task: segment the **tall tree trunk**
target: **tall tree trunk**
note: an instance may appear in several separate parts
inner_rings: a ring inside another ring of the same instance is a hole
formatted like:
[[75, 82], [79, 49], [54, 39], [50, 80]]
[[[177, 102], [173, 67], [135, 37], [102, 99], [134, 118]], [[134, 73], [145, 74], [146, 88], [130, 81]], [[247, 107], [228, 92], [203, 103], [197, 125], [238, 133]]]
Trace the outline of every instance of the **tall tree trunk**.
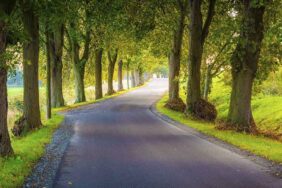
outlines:
[[50, 34], [48, 30], [47, 25], [46, 26], [45, 31], [46, 40], [45, 44], [46, 46], [46, 54], [47, 58], [46, 65], [46, 118], [49, 119], [51, 118], [51, 84], [51, 56], [50, 58], [51, 52]]
[[181, 52], [183, 36], [185, 20], [185, 18], [188, 6], [188, 1], [183, 2], [179, 1], [178, 0], [179, 15], [177, 27], [174, 33], [171, 52], [170, 54], [169, 61], [169, 99], [166, 104], [166, 107], [173, 109], [173, 110], [184, 111], [185, 107], [185, 105], [181, 98], [179, 96], [179, 78], [180, 66]]
[[75, 103], [85, 102], [86, 100], [85, 94], [84, 77], [85, 67], [86, 61], [79, 58], [79, 47], [78, 43], [76, 39], [75, 38], [72, 42], [72, 56], [73, 66], [75, 81]]
[[210, 68], [213, 68], [209, 65], [208, 64], [205, 76], [204, 88], [203, 97], [205, 100], [208, 100], [208, 96], [211, 88], [212, 78], [212, 71], [211, 73], [212, 69]]
[[64, 28], [63, 24], [60, 24], [54, 27], [51, 37], [51, 65], [51, 81], [52, 103], [52, 107], [59, 107], [64, 106], [63, 90], [62, 85], [62, 71], [63, 67], [62, 60], [63, 49], [64, 41]]
[[127, 89], [131, 88], [130, 87], [130, 82], [129, 84], [130, 78], [129, 67], [129, 63], [128, 61], [126, 65], [127, 75]]
[[74, 68], [75, 84], [75, 103], [85, 102], [86, 100], [85, 93], [84, 78], [85, 66], [80, 62], [76, 63], [74, 63]]
[[144, 73], [142, 68], [140, 67], [138, 67], [138, 86], [140, 86], [144, 84]]
[[108, 89], [107, 94], [110, 95], [111, 95], [116, 92], [114, 91], [113, 86], [113, 80], [115, 65], [117, 60], [118, 50], [116, 49], [114, 54], [112, 58], [109, 50], [108, 53], [108, 59], [109, 63], [108, 68]]
[[135, 84], [137, 86], [138, 86], [140, 85], [139, 80], [140, 82], [139, 75], [139, 70], [138, 69], [136, 70], [135, 68], [134, 72]]
[[190, 1], [190, 18], [191, 22], [190, 27], [189, 43], [190, 42], [189, 48], [188, 69], [187, 95], [186, 102], [187, 104], [186, 109], [186, 113], [189, 114], [195, 115], [197, 106], [201, 100], [201, 91], [200, 87], [201, 75], [201, 63], [204, 43], [206, 38], [208, 34], [208, 30], [212, 20], [214, 14], [215, 0], [209, 0], [209, 8], [205, 23], [203, 24], [201, 9], [202, 0], [196, 1]]
[[102, 58], [103, 50], [102, 48], [95, 50], [95, 98], [96, 100], [101, 98], [103, 97], [102, 82]]
[[258, 63], [263, 36], [263, 16], [265, 8], [264, 5], [252, 3], [249, 1], [244, 1], [244, 5], [242, 25], [240, 34], [239, 41], [235, 50], [232, 57], [232, 88], [230, 104], [228, 118], [228, 123], [234, 128], [239, 131], [251, 132], [256, 131], [256, 129], [252, 114], [251, 105], [251, 101], [253, 81], [255, 77], [257, 70]]
[[136, 87], [136, 83], [135, 80], [136, 82], [135, 76], [135, 72], [133, 69], [131, 72], [131, 87]]
[[23, 48], [23, 62], [24, 84], [24, 118], [26, 122], [24, 125], [24, 131], [32, 130], [38, 128], [42, 125], [40, 116], [39, 95], [38, 72], [39, 48], [39, 24], [38, 15], [34, 11], [34, 7], [32, 7], [31, 3], [24, 1], [22, 9], [23, 11], [23, 18], [22, 16], [24, 28], [25, 33], [28, 38], [26, 42], [24, 43]]
[[[6, 49], [6, 39], [5, 22], [0, 17], [0, 118], [0, 157], [8, 156], [9, 155], [13, 154], [13, 150], [11, 144], [8, 129], [7, 119], [8, 109], [7, 88], [7, 73], [6, 60], [4, 57]], [[5, 8], [3, 11], [4, 6], [0, 2], [0, 13], [6, 12]]]
[[123, 89], [123, 77], [122, 72], [123, 62], [121, 59], [118, 63], [118, 91], [122, 91]]
[[[85, 17], [86, 21], [84, 27], [86, 31], [84, 39], [84, 50], [82, 54], [82, 57], [80, 57], [80, 53], [81, 53], [79, 42], [77, 36], [81, 35], [78, 33], [75, 33], [78, 35], [72, 36], [74, 35], [71, 36], [68, 31], [67, 31], [69, 43], [71, 44], [71, 54], [73, 63], [73, 67], [75, 80], [75, 103], [86, 102], [84, 81], [85, 69], [86, 64], [89, 58], [90, 45], [91, 39], [91, 35], [90, 26], [88, 25], [90, 17], [90, 13], [88, 9], [86, 7], [85, 13]], [[77, 22], [71, 22], [70, 25], [71, 29], [75, 32], [79, 30], [78, 27]]]

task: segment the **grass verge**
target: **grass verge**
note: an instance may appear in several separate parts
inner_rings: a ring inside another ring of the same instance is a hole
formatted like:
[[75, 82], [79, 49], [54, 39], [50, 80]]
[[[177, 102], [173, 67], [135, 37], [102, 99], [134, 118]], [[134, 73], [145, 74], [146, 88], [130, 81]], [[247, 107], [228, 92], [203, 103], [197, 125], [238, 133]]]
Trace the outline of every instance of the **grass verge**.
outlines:
[[168, 96], [166, 95], [157, 103], [156, 108], [160, 113], [165, 115], [172, 119], [181, 123], [197, 130], [203, 133], [217, 138], [238, 147], [242, 149], [263, 157], [269, 160], [282, 164], [282, 143], [278, 141], [262, 136], [258, 136], [234, 132], [236, 131], [224, 130], [225, 131], [215, 129], [214, 123], [209, 123], [190, 119], [184, 116], [184, 114], [182, 113], [170, 110], [164, 107], [165, 103], [168, 99]]
[[30, 173], [33, 167], [43, 154], [44, 153], [46, 144], [50, 143], [52, 136], [54, 132], [57, 128], [64, 118], [62, 115], [54, 114], [53, 115], [52, 119], [43, 122], [44, 126], [38, 130], [28, 133], [25, 137], [19, 138], [12, 138], [12, 144], [15, 154], [14, 156], [7, 158], [0, 158], [0, 188], [19, 187], [23, 184], [25, 179]]

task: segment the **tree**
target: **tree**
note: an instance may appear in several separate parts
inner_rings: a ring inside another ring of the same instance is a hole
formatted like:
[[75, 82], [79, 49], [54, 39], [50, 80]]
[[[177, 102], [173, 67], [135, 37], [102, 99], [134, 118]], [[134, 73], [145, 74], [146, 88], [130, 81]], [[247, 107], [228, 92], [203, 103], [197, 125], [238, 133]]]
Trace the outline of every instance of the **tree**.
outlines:
[[51, 81], [52, 103], [52, 107], [59, 107], [64, 106], [64, 102], [62, 84], [62, 72], [63, 66], [62, 61], [62, 57], [64, 42], [64, 25], [61, 23], [56, 23], [53, 30], [52, 30], [50, 38], [51, 52], [50, 54], [51, 58]]
[[65, 2], [58, 0], [53, 0], [51, 1], [45, 1], [44, 8], [41, 12], [41, 21], [45, 26], [48, 37], [49, 53], [48, 51], [50, 58], [50, 64], [51, 88], [50, 86], [52, 99], [50, 100], [53, 107], [59, 107], [64, 106], [64, 102], [62, 84], [62, 72], [63, 66], [62, 61], [64, 42], [64, 25], [66, 17], [69, 13], [61, 8], [66, 6]]
[[24, 31], [26, 38], [23, 45], [23, 61], [24, 83], [24, 104], [23, 117], [18, 120], [15, 124], [13, 131], [14, 135], [18, 136], [28, 131], [33, 130], [38, 128], [42, 126], [41, 119], [39, 103], [39, 95], [38, 72], [39, 46], [39, 23], [38, 14], [35, 12], [37, 4], [28, 0], [21, 0], [22, 19], [24, 28]]
[[131, 70], [131, 87], [136, 87], [136, 81], [135, 74], [135, 70]]
[[251, 132], [256, 132], [256, 128], [252, 113], [251, 106], [251, 100], [253, 83], [257, 70], [263, 37], [264, 29], [263, 20], [264, 10], [265, 12], [266, 1], [243, 0], [242, 3], [243, 7], [242, 14], [243, 15], [240, 34], [238, 43], [234, 52], [232, 56], [231, 62], [232, 68], [232, 88], [229, 111], [228, 116], [228, 122], [229, 126], [230, 126], [238, 131]]
[[179, 96], [179, 77], [180, 67], [181, 51], [185, 21], [188, 6], [188, 2], [187, 0], [181, 1], [183, 0], [178, 0], [177, 3], [177, 7], [179, 16], [178, 19], [176, 28], [174, 31], [172, 46], [171, 53], [170, 51], [169, 66], [169, 99], [166, 104], [166, 107], [173, 109], [173, 110], [184, 111], [185, 107], [185, 105], [181, 98]]
[[213, 23], [210, 27], [209, 32], [209, 36], [206, 41], [204, 46], [202, 72], [203, 78], [201, 79], [202, 85], [202, 96], [204, 100], [208, 100], [208, 96], [211, 91], [213, 79], [214, 77], [219, 76], [223, 73], [229, 74], [230, 66], [230, 57], [235, 48], [237, 42], [239, 29], [239, 25], [240, 15], [236, 14], [235, 15], [234, 4], [227, 1], [218, 1], [215, 11], [216, 12], [213, 18]]
[[113, 79], [115, 66], [117, 59], [118, 53], [118, 49], [115, 49], [115, 51], [112, 57], [111, 53], [110, 50], [109, 50], [107, 54], [108, 56], [108, 63], [109, 61], [108, 68], [108, 88], [107, 95], [111, 95], [115, 92], [113, 88]]
[[46, 65], [46, 99], [46, 115], [47, 119], [50, 119], [52, 115], [51, 112], [51, 99], [52, 101], [53, 97], [51, 97], [51, 63], [51, 56], [50, 58], [51, 51], [50, 36], [47, 26], [45, 29], [45, 35], [46, 39], [45, 43], [46, 47], [46, 54], [47, 58]]
[[[69, 30], [66, 31], [67, 33], [70, 46], [72, 63], [73, 63], [73, 68], [75, 80], [75, 103], [83, 102], [86, 101], [85, 92], [84, 80], [85, 70], [85, 66], [88, 60], [89, 56], [91, 37], [91, 30], [89, 24], [90, 14], [90, 10], [86, 8], [87, 4], [84, 4], [85, 16], [85, 20], [83, 23], [85, 35], [82, 34], [82, 31], [80, 31], [79, 22], [79, 18], [71, 20], [70, 19]], [[81, 41], [85, 42], [84, 43], [84, 50], [83, 52], [81, 57], [80, 55], [81, 45]]]
[[203, 21], [201, 9], [202, 7], [202, 0], [196, 1], [190, 0], [190, 22], [189, 45], [188, 71], [187, 94], [186, 102], [187, 104], [185, 113], [195, 116], [202, 119], [210, 120], [214, 120], [216, 117], [215, 109], [212, 105], [205, 101], [201, 99], [200, 80], [201, 82], [201, 64], [203, 51], [203, 47], [209, 31], [209, 27], [212, 21], [214, 14], [215, 4], [215, 0], [209, 0], [209, 4], [206, 19], [203, 25]]
[[7, 18], [12, 12], [15, 6], [15, 0], [5, 0], [0, 2], [0, 118], [0, 157], [8, 156], [9, 155], [13, 154], [13, 150], [12, 148], [8, 130], [7, 119], [8, 108], [7, 89], [7, 67], [5, 55], [7, 43]]
[[101, 98], [103, 97], [102, 82], [102, 58], [103, 50], [104, 49], [100, 48], [95, 51], [95, 98], [96, 100]]
[[118, 63], [118, 91], [122, 91], [123, 89], [123, 76], [122, 72], [123, 66], [123, 62], [121, 59]]

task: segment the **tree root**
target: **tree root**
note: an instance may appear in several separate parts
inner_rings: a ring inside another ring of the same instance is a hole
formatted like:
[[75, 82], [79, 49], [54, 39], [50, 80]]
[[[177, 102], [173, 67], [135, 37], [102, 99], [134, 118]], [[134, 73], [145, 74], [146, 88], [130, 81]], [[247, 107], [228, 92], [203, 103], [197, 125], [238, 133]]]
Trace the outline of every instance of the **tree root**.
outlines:
[[178, 98], [176, 99], [175, 99], [167, 101], [168, 102], [164, 105], [165, 107], [175, 111], [184, 112], [184, 111], [186, 107], [185, 103], [181, 100], [183, 99]]
[[257, 128], [255, 123], [252, 119], [250, 126], [243, 126], [239, 124], [232, 123], [228, 121], [217, 121], [216, 125], [216, 129], [221, 130], [232, 130], [238, 132], [242, 132], [254, 135], [256, 135], [260, 134], [260, 133]]
[[107, 91], [106, 96], [109, 96], [115, 94], [117, 92], [114, 90], [108, 92]]
[[199, 100], [193, 104], [191, 106], [190, 110], [185, 111], [186, 115], [192, 115], [192, 116], [202, 120], [211, 121], [215, 121], [215, 120], [217, 116], [217, 111], [214, 105], [209, 102], [204, 100], [205, 99], [201, 99]]
[[15, 124], [13, 128], [12, 127], [12, 132], [14, 136], [20, 136], [24, 133], [27, 126], [27, 122], [25, 117], [23, 116], [21, 117], [15, 121]]

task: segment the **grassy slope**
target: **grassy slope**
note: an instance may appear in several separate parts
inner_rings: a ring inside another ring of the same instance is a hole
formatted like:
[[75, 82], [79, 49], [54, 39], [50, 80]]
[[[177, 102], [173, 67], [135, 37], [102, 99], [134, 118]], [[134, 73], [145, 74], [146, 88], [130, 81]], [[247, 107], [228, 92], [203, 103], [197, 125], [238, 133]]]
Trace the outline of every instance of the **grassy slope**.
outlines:
[[[276, 96], [257, 94], [252, 99], [252, 105], [253, 115], [258, 127], [260, 131], [268, 132], [274, 135], [280, 135], [282, 138], [282, 96]], [[218, 117], [221, 119], [225, 119], [227, 115], [228, 111], [229, 103], [230, 91], [230, 87], [225, 85], [219, 80], [215, 79], [211, 94], [210, 95], [210, 100], [216, 105], [218, 112]], [[186, 97], [183, 94], [182, 97]]]
[[255, 154], [259, 155], [268, 159], [282, 164], [282, 146], [281, 142], [268, 138], [261, 136], [248, 135], [243, 133], [239, 133], [232, 131], [224, 131], [218, 130], [214, 128], [214, 124], [200, 121], [192, 120], [184, 116], [183, 113], [173, 111], [168, 109], [163, 106], [169, 97], [165, 96], [157, 103], [157, 110], [161, 113], [169, 117], [174, 120], [193, 128], [208, 135], [210, 135], [220, 139], [236, 146], [242, 149], [247, 150]]

